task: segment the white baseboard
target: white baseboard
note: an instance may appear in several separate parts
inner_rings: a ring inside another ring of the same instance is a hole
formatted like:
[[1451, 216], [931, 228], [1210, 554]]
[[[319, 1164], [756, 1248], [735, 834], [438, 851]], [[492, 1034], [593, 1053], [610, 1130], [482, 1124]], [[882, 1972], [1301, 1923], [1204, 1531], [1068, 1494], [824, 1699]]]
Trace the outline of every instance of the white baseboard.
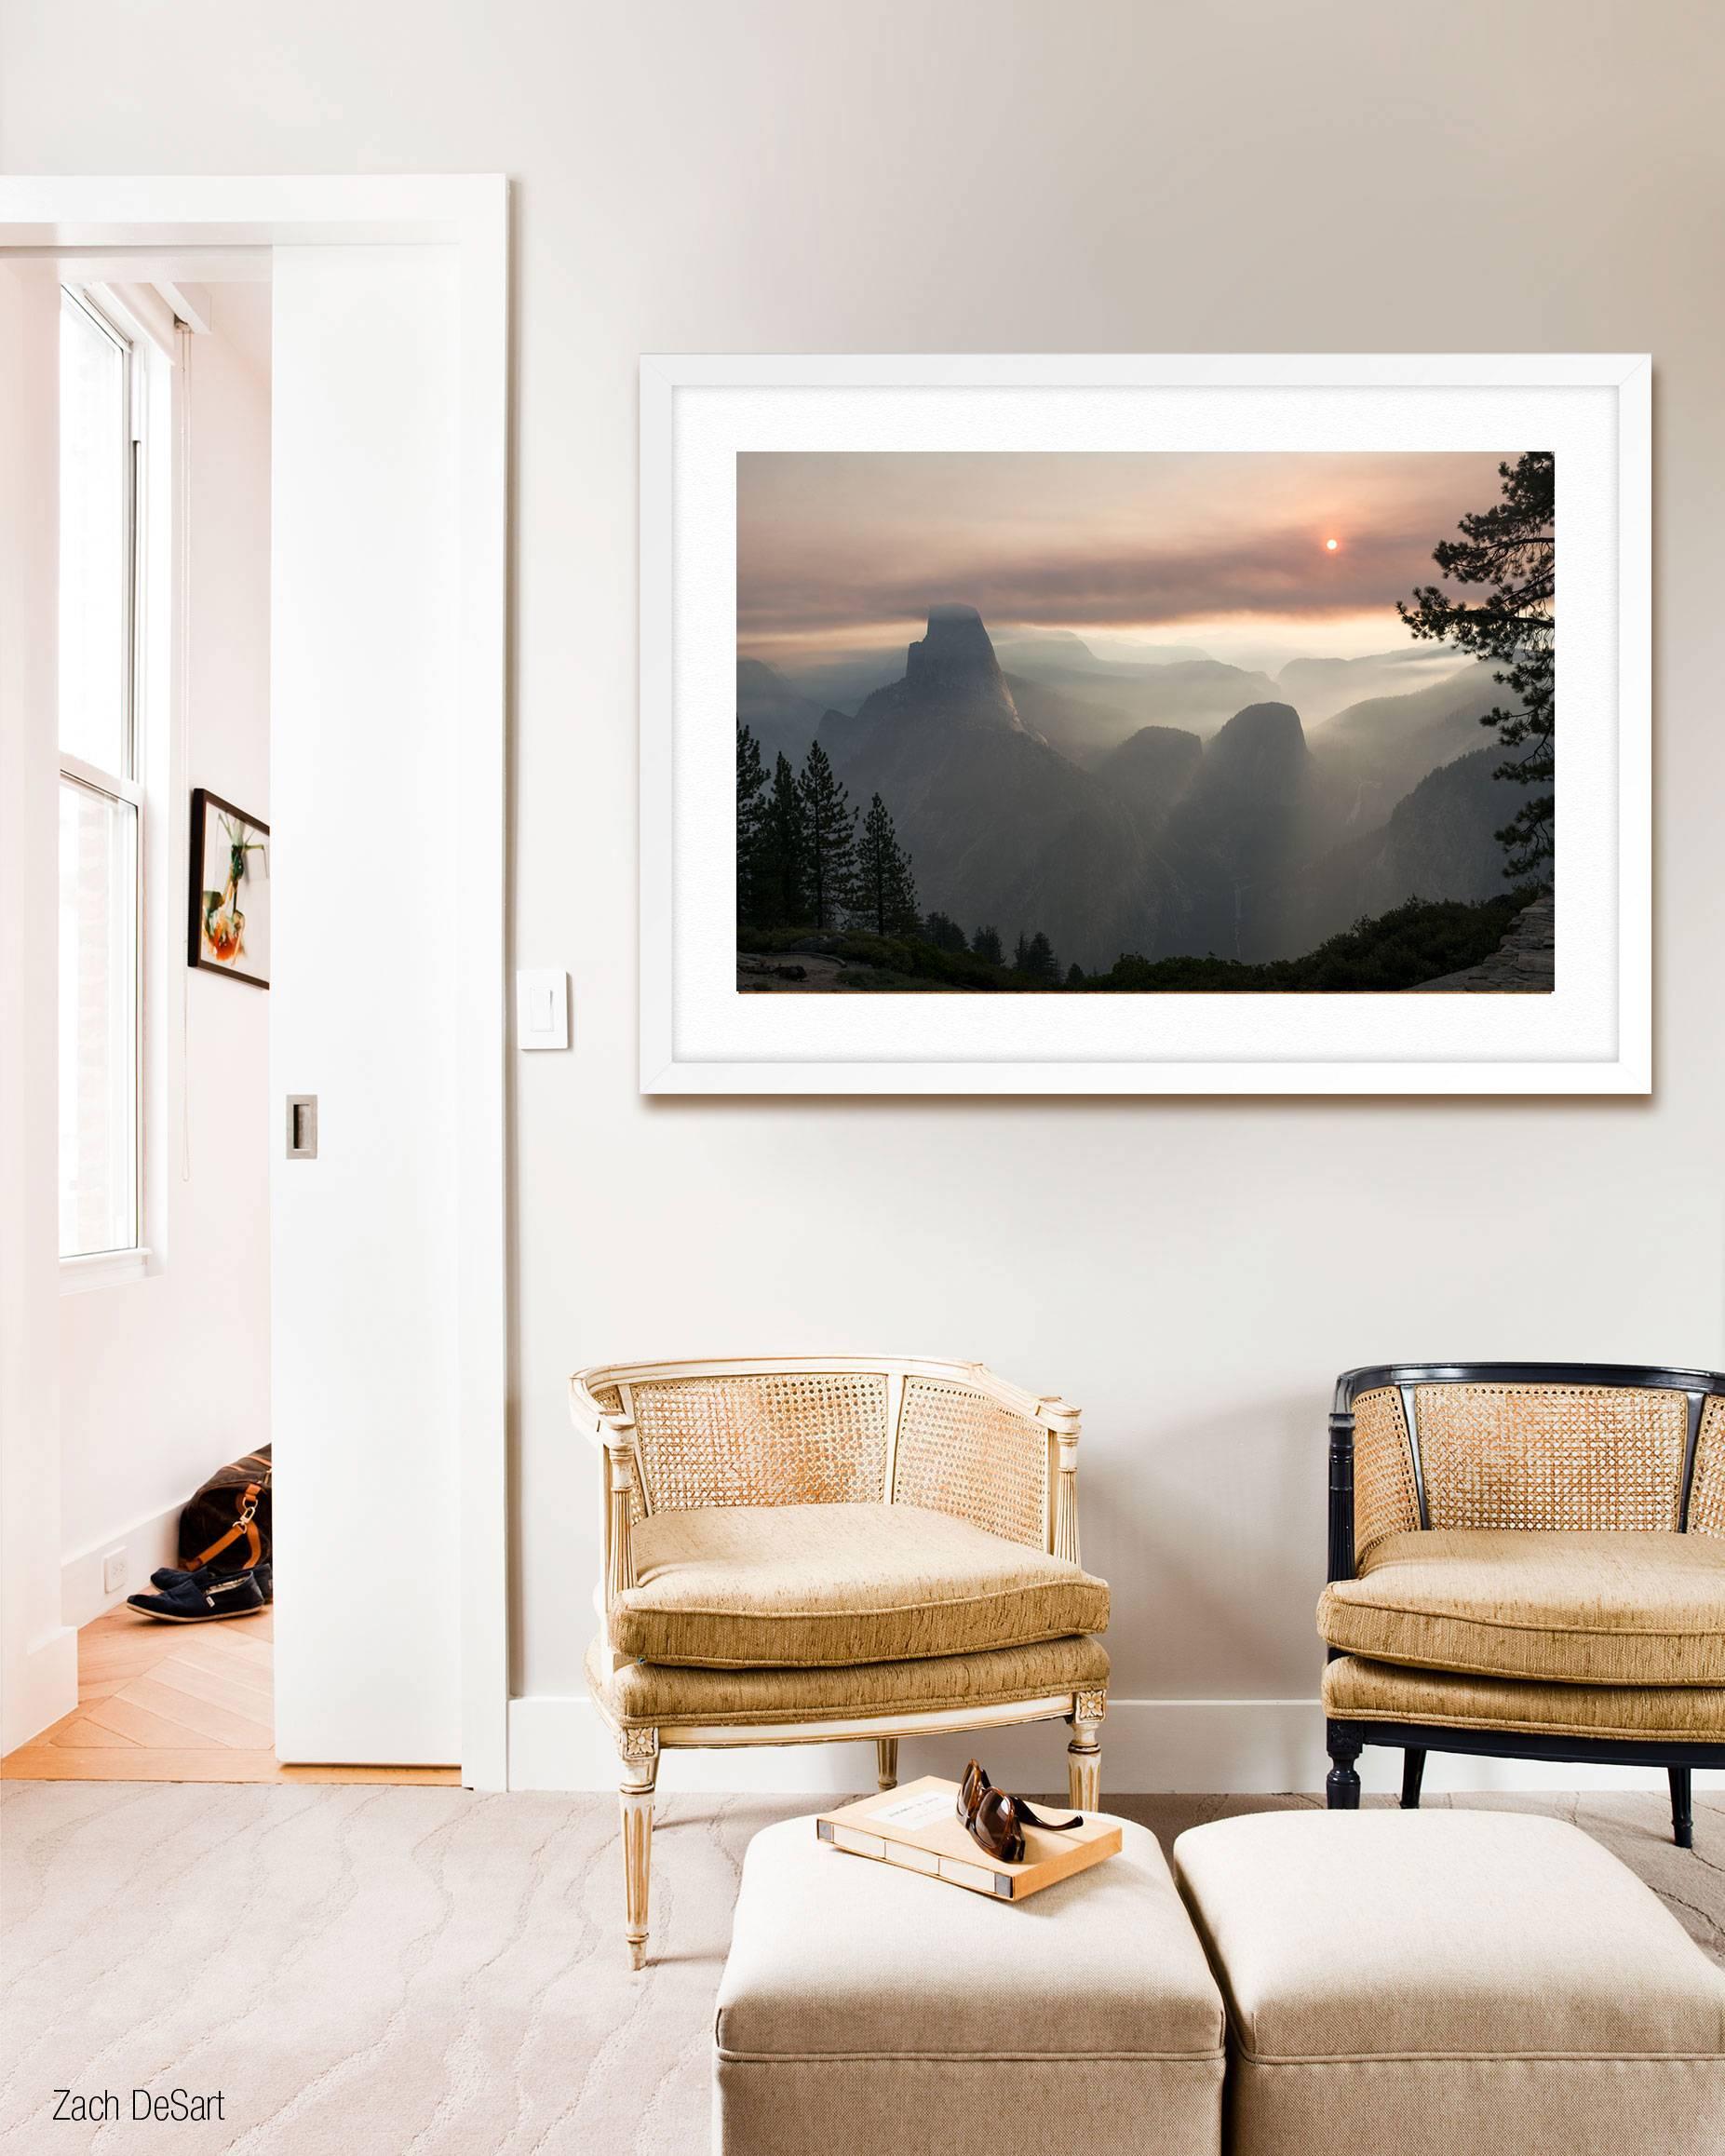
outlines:
[[[63, 1558], [61, 1570], [61, 1619], [75, 1630], [121, 1602], [131, 1593], [149, 1591], [151, 1571], [160, 1567], [175, 1565], [178, 1560], [178, 1533], [182, 1501], [107, 1535]], [[123, 1551], [126, 1566], [125, 1582], [116, 1592], [104, 1592], [102, 1583], [104, 1558], [116, 1550]]]
[[[1102, 1734], [1102, 1786], [1124, 1793], [1276, 1793], [1318, 1790], [1327, 1771], [1321, 1709], [1313, 1700], [1111, 1700]], [[658, 1785], [662, 1793], [852, 1793], [874, 1785], [873, 1747], [867, 1742], [721, 1750], [667, 1751], [662, 1757]], [[613, 1790], [618, 1781], [617, 1760], [608, 1732], [586, 1697], [536, 1695], [510, 1703], [508, 1786], [513, 1789]], [[989, 1772], [999, 1783], [1033, 1791], [1063, 1788], [1065, 1729], [1054, 1722], [999, 1732], [904, 1739], [900, 1754], [900, 1778], [936, 1772], [957, 1777], [968, 1757], [986, 1742]], [[1661, 1770], [1485, 1759], [1432, 1752], [1424, 1781], [1428, 1791], [1649, 1790], [1666, 1786]], [[1370, 1749], [1359, 1761], [1366, 1790], [1387, 1793], [1399, 1789], [1400, 1754]], [[1697, 1773], [1696, 1787], [1725, 1788], [1723, 1773]]]
[[75, 1630], [63, 1624], [30, 1645], [14, 1664], [8, 1661], [4, 1685], [0, 1685], [0, 1753], [7, 1753], [32, 1740], [78, 1705], [77, 1643]]

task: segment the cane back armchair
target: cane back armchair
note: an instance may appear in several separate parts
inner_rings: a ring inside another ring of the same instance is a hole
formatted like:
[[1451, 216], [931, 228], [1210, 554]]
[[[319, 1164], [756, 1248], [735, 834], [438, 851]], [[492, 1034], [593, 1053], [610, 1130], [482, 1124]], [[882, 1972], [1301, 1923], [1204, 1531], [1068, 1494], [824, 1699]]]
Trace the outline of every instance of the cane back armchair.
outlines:
[[1358, 1806], [1360, 1749], [1375, 1744], [1404, 1750], [1402, 1806], [1418, 1806], [1426, 1751], [1667, 1769], [1677, 1844], [1692, 1845], [1691, 1772], [1725, 1766], [1725, 1374], [1600, 1364], [1390, 1365], [1347, 1371], [1338, 1381], [1329, 1427], [1329, 1577], [1317, 1617], [1329, 1653], [1324, 1679], [1330, 1809]]
[[653, 1797], [660, 1750], [873, 1739], [879, 1786], [894, 1786], [900, 1736], [1062, 1719], [1071, 1724], [1068, 1783], [1074, 1806], [1098, 1804], [1100, 1729], [1106, 1707], [1108, 1588], [1080, 1568], [1075, 1481], [1080, 1413], [1060, 1398], [1023, 1393], [975, 1363], [837, 1356], [656, 1363], [586, 1368], [571, 1380], [573, 1419], [602, 1454], [604, 1525], [599, 1636], [586, 1658], [588, 1686], [620, 1753], [627, 1942], [636, 1969], [646, 1958]]

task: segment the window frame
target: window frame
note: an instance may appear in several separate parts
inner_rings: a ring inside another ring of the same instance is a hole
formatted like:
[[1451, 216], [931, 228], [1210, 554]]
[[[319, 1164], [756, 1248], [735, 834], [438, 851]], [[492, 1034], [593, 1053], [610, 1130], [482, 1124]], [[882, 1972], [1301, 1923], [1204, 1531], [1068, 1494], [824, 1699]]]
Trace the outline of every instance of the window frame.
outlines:
[[105, 1251], [58, 1253], [61, 1290], [74, 1291], [142, 1277], [150, 1268], [152, 1253], [145, 1237], [146, 1058], [145, 1051], [146, 921], [148, 821], [144, 764], [143, 662], [144, 485], [147, 369], [139, 338], [101, 304], [88, 288], [61, 281], [61, 294], [115, 344], [121, 357], [124, 418], [122, 592], [122, 770], [111, 770], [66, 751], [56, 737], [58, 784], [69, 783], [131, 809], [134, 820], [129, 879], [131, 917], [130, 1014], [131, 1241]]

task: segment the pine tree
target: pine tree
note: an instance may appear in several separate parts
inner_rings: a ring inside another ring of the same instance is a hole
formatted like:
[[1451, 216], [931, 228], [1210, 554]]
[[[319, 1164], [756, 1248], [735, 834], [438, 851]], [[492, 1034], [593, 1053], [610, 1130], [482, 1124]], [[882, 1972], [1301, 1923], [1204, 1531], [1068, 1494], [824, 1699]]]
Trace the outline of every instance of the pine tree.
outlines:
[[1019, 967], [1036, 980], [1051, 984], [1058, 983], [1059, 977], [1058, 962], [1052, 945], [1044, 933], [1039, 930], [1031, 939]]
[[796, 777], [786, 756], [778, 753], [772, 782], [763, 808], [759, 844], [758, 922], [766, 926], [801, 926], [809, 923], [807, 843], [804, 815]]
[[927, 916], [923, 928], [926, 938], [938, 950], [953, 953], [964, 953], [969, 947], [963, 928], [943, 911], [936, 910]]
[[1074, 963], [1069, 967], [1066, 978], [1066, 986], [1070, 989], [1083, 988], [1085, 980], [1085, 977], [1080, 965]]
[[818, 740], [811, 744], [802, 772], [795, 785], [803, 817], [808, 905], [815, 927], [823, 931], [838, 927], [846, 912], [857, 909], [857, 888], [856, 828], [857, 815]]
[[986, 963], [998, 966], [1004, 963], [1003, 947], [998, 928], [991, 925], [979, 925], [974, 933], [970, 947], [973, 955]]
[[1020, 930], [1017, 941], [1012, 964], [1012, 970], [1022, 973], [1029, 971], [1029, 941], [1024, 932]]
[[739, 723], [736, 729], [736, 856], [735, 877], [736, 914], [738, 925], [759, 924], [762, 905], [762, 843], [767, 804], [762, 797], [767, 783], [758, 742], [748, 728]]
[[878, 936], [920, 935], [922, 926], [910, 861], [898, 844], [890, 815], [878, 793], [874, 795], [856, 846], [856, 907], [862, 924]]
[[1432, 557], [1443, 574], [1460, 584], [1492, 587], [1483, 605], [1452, 600], [1436, 586], [1420, 588], [1397, 609], [1415, 639], [1451, 640], [1465, 651], [1503, 664], [1493, 679], [1515, 692], [1520, 709], [1493, 708], [1481, 721], [1497, 729], [1500, 746], [1518, 752], [1495, 767], [1493, 777], [1542, 789], [1525, 802], [1497, 836], [1508, 854], [1505, 877], [1551, 879], [1555, 849], [1555, 455], [1528, 451], [1514, 465], [1500, 465], [1503, 499], [1489, 509], [1460, 519], [1461, 540], [1439, 543]]

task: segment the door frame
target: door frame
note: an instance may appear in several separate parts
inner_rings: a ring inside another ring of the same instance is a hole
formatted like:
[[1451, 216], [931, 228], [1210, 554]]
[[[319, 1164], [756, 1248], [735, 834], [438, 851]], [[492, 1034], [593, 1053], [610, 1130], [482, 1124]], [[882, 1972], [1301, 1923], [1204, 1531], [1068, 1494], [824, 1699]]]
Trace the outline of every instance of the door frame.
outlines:
[[506, 1788], [509, 1666], [507, 1145], [505, 1125], [508, 963], [506, 869], [509, 186], [505, 175], [220, 177], [58, 176], [0, 178], [0, 257], [209, 250], [213, 275], [220, 251], [284, 246], [440, 245], [458, 250], [461, 321], [459, 376], [460, 723], [453, 799], [460, 810], [450, 850], [456, 866], [458, 1368], [462, 1782], [477, 1788]]

